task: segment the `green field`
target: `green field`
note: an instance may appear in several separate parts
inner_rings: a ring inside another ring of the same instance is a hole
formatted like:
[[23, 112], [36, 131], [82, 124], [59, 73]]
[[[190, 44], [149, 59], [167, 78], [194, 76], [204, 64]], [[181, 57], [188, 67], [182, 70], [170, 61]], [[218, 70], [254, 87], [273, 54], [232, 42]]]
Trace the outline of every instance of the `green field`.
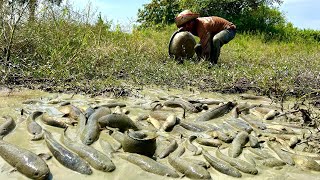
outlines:
[[[81, 14], [77, 16], [68, 11], [52, 12], [48, 10], [36, 22], [30, 23], [21, 21], [14, 32], [11, 45], [5, 38], [1, 38], [0, 48], [3, 50], [1, 59], [0, 74], [3, 77], [1, 83], [8, 86], [21, 86], [44, 89], [49, 91], [80, 92], [98, 94], [108, 91], [123, 91], [130, 92], [130, 88], [139, 88], [156, 85], [172, 88], [194, 88], [204, 91], [215, 91], [231, 93], [245, 92], [251, 90], [259, 94], [268, 95], [288, 95], [299, 96], [319, 93], [320, 87], [320, 42], [300, 37], [288, 36], [293, 38], [289, 40], [258, 33], [248, 33], [242, 32], [237, 34], [234, 40], [223, 46], [218, 64], [212, 68], [208, 69], [208, 62], [204, 61], [196, 62], [195, 59], [186, 60], [184, 64], [177, 64], [174, 59], [168, 57], [168, 42], [172, 33], [177, 29], [174, 25], [160, 28], [140, 29], [134, 28], [130, 33], [122, 31], [120, 27], [110, 29], [110, 22], [86, 23]], [[10, 58], [8, 58], [5, 50], [10, 45]]]

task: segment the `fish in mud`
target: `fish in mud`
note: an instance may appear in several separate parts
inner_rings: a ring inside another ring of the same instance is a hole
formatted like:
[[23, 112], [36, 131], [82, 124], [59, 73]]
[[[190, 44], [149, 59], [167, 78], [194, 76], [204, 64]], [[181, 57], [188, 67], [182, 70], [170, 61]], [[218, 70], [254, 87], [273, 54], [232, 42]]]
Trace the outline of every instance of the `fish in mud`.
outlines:
[[243, 176], [242, 175], [237, 169], [233, 167], [228, 163], [217, 158], [211, 155], [205, 150], [203, 150], [203, 156], [208, 163], [209, 161], [209, 163], [213, 168], [222, 173], [230, 176], [239, 178]]
[[182, 145], [178, 145], [178, 148], [170, 154], [170, 156], [181, 157], [185, 152], [185, 147]]
[[[167, 139], [167, 138], [160, 135], [159, 135], [156, 140], [156, 150], [154, 156], [155, 157], [159, 157], [159, 155], [163, 152], [167, 150], [170, 143], [169, 139]], [[161, 157], [160, 159], [162, 159]], [[173, 141], [173, 138], [172, 139]]]
[[75, 120], [78, 119], [79, 114], [82, 114], [81, 110], [75, 106], [70, 104], [64, 104], [66, 105], [62, 105], [57, 109], [61, 112], [64, 113], [64, 117], [67, 117]]
[[196, 103], [198, 103], [210, 105], [218, 105], [224, 102], [225, 101], [214, 99], [198, 99], [194, 100], [190, 99], [188, 101], [193, 104]]
[[305, 156], [301, 156], [293, 154], [292, 156], [291, 154], [291, 156], [295, 162], [295, 164], [299, 166], [303, 169], [307, 170], [320, 171], [320, 167], [319, 163], [314, 160], [313, 158]]
[[222, 116], [232, 110], [236, 105], [236, 103], [232, 102], [228, 102], [224, 104], [217, 107], [213, 109], [209, 110], [198, 117], [195, 121], [208, 121], [218, 117]]
[[85, 114], [77, 107], [72, 105], [65, 105], [67, 106], [63, 106], [59, 107], [59, 110], [66, 114], [63, 117], [70, 119], [72, 126], [76, 121], [77, 123], [78, 130], [77, 132], [78, 136], [80, 136], [84, 130], [85, 126], [87, 122], [87, 119]]
[[138, 166], [145, 171], [155, 174], [167, 177], [177, 178], [180, 177], [178, 173], [172, 169], [167, 166], [156, 161], [146, 156], [140, 155], [141, 154], [129, 153], [117, 153], [117, 155], [121, 158], [130, 162]]
[[178, 148], [178, 144], [177, 144], [176, 140], [172, 139], [171, 141], [170, 139], [170, 144], [168, 145], [166, 149], [163, 150], [163, 151], [159, 153], [158, 157], [161, 159], [167, 157], [167, 156]]
[[148, 121], [135, 121], [135, 125], [136, 125], [138, 129], [143, 129], [151, 131], [157, 131], [157, 130], [153, 124]]
[[42, 158], [28, 150], [19, 147], [10, 143], [8, 143], [1, 139], [0, 142], [0, 156], [20, 173], [32, 179], [48, 179], [48, 178], [50, 174], [50, 170], [48, 166]]
[[113, 158], [113, 153], [117, 152], [112, 148], [112, 147], [109, 142], [106, 141], [101, 139], [100, 137], [99, 142], [99, 143], [103, 151], [109, 158]]
[[255, 104], [251, 104], [247, 102], [244, 103], [238, 103], [235, 108], [236, 109], [238, 110], [238, 115], [241, 114], [249, 114], [249, 110], [258, 106], [260, 105]]
[[153, 127], [157, 130], [159, 130], [161, 128], [161, 124], [159, 120], [152, 117], [150, 117], [147, 119], [147, 123], [148, 122], [153, 125]]
[[105, 155], [92, 147], [79, 143], [72, 141], [66, 134], [66, 133], [67, 127], [61, 137], [61, 140], [64, 145], [71, 150], [76, 153], [82, 158], [88, 162], [92, 167], [98, 170], [106, 172], [110, 172], [114, 170], [116, 168], [113, 162]]
[[87, 145], [90, 145], [98, 139], [100, 134], [100, 126], [98, 122], [98, 119], [102, 117], [111, 113], [111, 110], [108, 108], [104, 107], [100, 107], [90, 116], [85, 126], [83, 132], [82, 130], [80, 138], [83, 143]]
[[252, 148], [258, 148], [260, 146], [259, 141], [260, 140], [256, 137], [250, 134], [249, 135], [249, 143]]
[[169, 164], [175, 169], [186, 176], [187, 177], [191, 179], [212, 179], [210, 173], [203, 167], [199, 165], [186, 160], [176, 156], [173, 156], [169, 155], [168, 160]]
[[190, 136], [189, 137], [185, 142], [185, 145], [186, 149], [187, 149], [192, 152], [193, 152], [193, 155], [200, 155], [202, 151], [202, 148], [197, 146], [192, 143], [197, 137], [197, 136], [192, 135]]
[[247, 162], [249, 162], [251, 165], [256, 166], [256, 163], [252, 154], [246, 153], [243, 154]]
[[167, 117], [165, 122], [162, 124], [161, 129], [161, 130], [165, 131], [169, 131], [172, 130], [175, 125], [179, 122], [180, 122], [179, 118], [178, 117], [174, 115], [171, 115]]
[[131, 118], [124, 114], [118, 114], [112, 113], [114, 114], [109, 114], [101, 117], [101, 118], [98, 119], [98, 122], [102, 128], [108, 126], [108, 127], [117, 128], [122, 132], [123, 132], [129, 129], [138, 130], [137, 126], [135, 124], [131, 119]]
[[87, 119], [83, 113], [81, 113], [80, 115], [79, 113], [77, 120], [78, 120], [77, 129], [77, 137], [81, 136], [81, 135], [85, 128], [87, 121]]
[[110, 135], [117, 141], [122, 144], [123, 144], [123, 143], [125, 139], [126, 134], [125, 136], [125, 134], [119, 131], [115, 131], [117, 130], [109, 132], [112, 133]]
[[276, 110], [271, 110], [266, 114], [264, 115], [263, 119], [266, 120], [271, 120], [275, 118], [276, 116], [280, 114], [281, 113]]
[[61, 119], [50, 116], [48, 113], [44, 113], [40, 116], [42, 117], [40, 118], [44, 124], [45, 124], [56, 127], [65, 128], [67, 127], [67, 124], [63, 121]]
[[271, 102], [271, 99], [266, 97], [260, 96], [249, 94], [244, 94], [240, 95], [241, 98], [245, 100], [257, 100]]
[[235, 138], [233, 140], [230, 147], [229, 148], [229, 156], [234, 158], [239, 156], [242, 152], [243, 146], [247, 143], [249, 138], [249, 134], [245, 131], [241, 131], [241, 132], [237, 134]]
[[172, 99], [165, 101], [163, 105], [169, 107], [175, 108], [176, 107], [180, 107], [189, 112], [196, 113], [200, 112], [199, 111], [193, 104], [183, 99], [179, 98], [175, 98], [173, 99]]
[[160, 121], [164, 121], [171, 115], [167, 112], [159, 111], [151, 111], [149, 114], [149, 116]]
[[209, 133], [212, 137], [217, 138], [222, 141], [226, 143], [228, 143], [232, 142], [233, 138], [229, 136], [223, 132], [221, 131], [223, 130], [216, 130], [212, 131], [206, 132]]
[[89, 107], [85, 110], [84, 114], [87, 120], [95, 111], [95, 109], [91, 107]]
[[296, 145], [296, 144], [300, 142], [300, 139], [296, 136], [292, 136], [289, 141], [289, 144], [288, 144], [290, 148], [294, 148]]
[[239, 114], [241, 113], [238, 107], [237, 106], [231, 110], [231, 117], [235, 118], [239, 118]]
[[202, 145], [207, 146], [216, 147], [220, 147], [222, 145], [221, 141], [217, 139], [209, 138], [197, 137], [196, 140], [196, 142]]
[[229, 124], [225, 122], [224, 122], [220, 125], [218, 125], [221, 130], [226, 134], [234, 139], [236, 136], [241, 130], [235, 128]]
[[203, 132], [208, 130], [208, 128], [205, 124], [199, 123], [190, 122], [186, 121], [180, 121], [179, 125], [186, 129], [190, 131], [197, 132]]
[[7, 120], [2, 124], [0, 126], [0, 138], [4, 137], [5, 136], [11, 132], [16, 126], [16, 124], [12, 117], [10, 116], [9, 116], [2, 117]]
[[187, 162], [191, 162], [198, 165], [199, 165], [204, 168], [206, 169], [210, 168], [210, 165], [207, 161], [203, 160], [189, 158], [183, 157], [183, 159], [189, 161]]
[[149, 117], [149, 115], [147, 114], [141, 114], [137, 116], [135, 120], [136, 122], [141, 121], [147, 120]]
[[122, 114], [122, 108], [121, 110], [120, 106], [116, 106], [114, 109], [113, 113], [118, 114]]
[[240, 119], [236, 118], [232, 118], [227, 120], [226, 121], [226, 122], [237, 129], [248, 132], [248, 133], [252, 133], [250, 132], [253, 131], [252, 127], [246, 122]]
[[124, 107], [126, 107], [126, 104], [125, 103], [117, 102], [112, 102], [98, 106], [101, 107], [114, 108], [118, 106], [121, 108]]
[[255, 166], [248, 163], [242, 160], [237, 158], [233, 158], [225, 155], [221, 153], [219, 149], [217, 149], [216, 152], [216, 156], [221, 159], [229, 163], [229, 164], [242, 172], [254, 175], [258, 174], [258, 171]]
[[259, 158], [260, 156], [259, 160], [260, 159], [275, 158], [265, 150], [262, 150], [258, 148], [245, 148], [248, 149], [250, 151], [254, 154], [258, 156]]
[[81, 158], [77, 155], [67, 149], [57, 142], [53, 137], [51, 133], [45, 130], [44, 131], [44, 135], [47, 146], [50, 151], [57, 160], [64, 166], [74, 171], [78, 172], [82, 174], [86, 174], [88, 175], [92, 174], [92, 170], [88, 163]]
[[39, 111], [34, 111], [36, 112], [32, 112], [32, 113], [27, 119], [27, 129], [30, 134], [34, 136], [32, 137], [34, 138], [30, 139], [35, 141], [38, 140], [43, 139], [43, 134], [42, 127], [35, 121], [39, 116], [43, 114], [43, 112]]
[[264, 166], [271, 167], [275, 167], [282, 166], [286, 165], [286, 163], [276, 158], [269, 158], [261, 160], [261, 162]]
[[294, 166], [295, 164], [294, 160], [293, 160], [289, 154], [281, 149], [282, 148], [280, 144], [277, 142], [275, 142], [267, 141], [267, 144], [270, 148], [271, 149], [278, 155], [280, 159], [289, 165]]
[[120, 149], [121, 149], [122, 146], [120, 142], [119, 142], [115, 139], [109, 134], [107, 133], [109, 132], [102, 131], [100, 135], [100, 139], [109, 143], [114, 150], [117, 151]]
[[258, 129], [263, 130], [267, 129], [267, 127], [261, 120], [263, 119], [258, 119], [260, 118], [252, 114], [245, 115], [241, 114], [239, 115], [241, 119], [245, 120], [247, 122], [253, 127]]

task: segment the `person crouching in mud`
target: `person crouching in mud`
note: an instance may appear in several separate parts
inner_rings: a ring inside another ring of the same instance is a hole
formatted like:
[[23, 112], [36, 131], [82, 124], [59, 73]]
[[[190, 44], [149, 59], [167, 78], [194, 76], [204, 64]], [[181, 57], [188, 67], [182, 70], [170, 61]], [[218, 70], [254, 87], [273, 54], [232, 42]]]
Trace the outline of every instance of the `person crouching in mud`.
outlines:
[[200, 44], [197, 44], [194, 49], [199, 59], [203, 58], [210, 61], [210, 66], [216, 64], [218, 60], [220, 54], [220, 50], [223, 45], [226, 44], [234, 38], [236, 33], [236, 26], [231, 22], [227, 20], [220, 17], [215, 16], [205, 17], [200, 17], [199, 13], [194, 13], [189, 10], [184, 10], [175, 18], [175, 22], [178, 28], [179, 28], [178, 32], [184, 31], [188, 31], [194, 35], [200, 37]]

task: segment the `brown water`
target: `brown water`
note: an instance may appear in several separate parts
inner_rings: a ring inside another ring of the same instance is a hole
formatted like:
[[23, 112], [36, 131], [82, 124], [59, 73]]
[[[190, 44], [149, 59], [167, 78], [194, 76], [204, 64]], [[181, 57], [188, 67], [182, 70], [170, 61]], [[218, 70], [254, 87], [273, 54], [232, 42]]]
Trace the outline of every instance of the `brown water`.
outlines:
[[[90, 105], [95, 105], [102, 104], [113, 101], [127, 103], [126, 109], [130, 110], [129, 117], [134, 120], [140, 114], [150, 112], [147, 108], [153, 100], [158, 100], [159, 97], [166, 97], [173, 95], [188, 98], [211, 98], [226, 101], [235, 100], [238, 102], [253, 102], [241, 100], [239, 96], [235, 95], [228, 95], [216, 93], [205, 93], [193, 92], [185, 90], [177, 90], [149, 89], [136, 92], [134, 97], [116, 99], [112, 97], [97, 97], [93, 98], [83, 95], [61, 94], [56, 94], [35, 90], [18, 90], [11, 91], [2, 87], [0, 90], [0, 116], [6, 115], [10, 115], [17, 121], [17, 126], [15, 130], [4, 138], [4, 140], [11, 143], [27, 149], [37, 154], [42, 153], [50, 153], [44, 141], [45, 140], [35, 141], [30, 141], [31, 137], [26, 130], [26, 115], [21, 115], [21, 109], [29, 111], [38, 110], [46, 110], [54, 114], [59, 112], [54, 110], [58, 105], [42, 103], [28, 104], [21, 103], [32, 99], [46, 102], [53, 100], [69, 101], [74, 105], [84, 110]], [[101, 172], [93, 169], [93, 175], [83, 175], [68, 169], [61, 165], [54, 157], [47, 162], [52, 174], [53, 179], [119, 179], [152, 179], [156, 180], [165, 179], [171, 179], [143, 171], [139, 167], [119, 158], [114, 155], [113, 161], [116, 166], [116, 171], [109, 173]], [[298, 168], [286, 165], [281, 169], [277, 170], [272, 168], [258, 166], [259, 174], [254, 176], [242, 173], [242, 179], [251, 179], [255, 178], [260, 179], [320, 179], [320, 172], [305, 171]], [[0, 179], [28, 179], [18, 172], [12, 172], [12, 167], [0, 157]], [[52, 127], [42, 124], [38, 121], [42, 127], [52, 132], [55, 139], [59, 141], [63, 129]], [[218, 172], [210, 167], [209, 171], [213, 179], [236, 179]], [[183, 111], [179, 108], [165, 108], [165, 111], [174, 113], [181, 117]], [[189, 156], [195, 159], [203, 159], [202, 156], [193, 156], [188, 152], [183, 156]], [[101, 148], [97, 141], [92, 146], [101, 151]], [[187, 118], [191, 119], [197, 116], [196, 114], [187, 114]], [[261, 101], [260, 103], [269, 105], [272, 101]], [[292, 103], [286, 102], [285, 108], [292, 106]], [[170, 166], [165, 159], [159, 161]], [[210, 155], [214, 153], [209, 151], [215, 148], [208, 148]], [[216, 105], [212, 105], [208, 107], [213, 107]], [[241, 154], [240, 158], [244, 159]], [[181, 179], [189, 179], [185, 177]]]

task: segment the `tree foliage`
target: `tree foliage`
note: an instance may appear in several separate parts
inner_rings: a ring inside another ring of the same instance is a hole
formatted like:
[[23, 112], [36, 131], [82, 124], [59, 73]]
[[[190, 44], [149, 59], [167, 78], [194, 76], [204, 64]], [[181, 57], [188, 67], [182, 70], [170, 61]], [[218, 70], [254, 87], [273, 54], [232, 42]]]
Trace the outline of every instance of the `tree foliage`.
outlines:
[[276, 8], [283, 2], [280, 0], [199, 0], [153, 0], [149, 4], [145, 4], [142, 9], [139, 9], [138, 14], [138, 20], [141, 24], [141, 26], [146, 27], [156, 25], [162, 25], [174, 23], [174, 17], [180, 12], [185, 9], [189, 9], [200, 14], [202, 16], [220, 16], [234, 23], [240, 31], [272, 31], [276, 26], [285, 24], [285, 19], [282, 13]]
[[153, 0], [148, 4], [143, 5], [143, 9], [139, 9], [138, 12], [138, 20], [137, 20], [143, 27], [147, 27], [157, 25], [161, 25], [170, 24], [174, 22], [174, 19], [176, 15], [177, 14], [181, 11], [180, 7], [179, 2], [178, 0]]
[[[32, 22], [35, 20], [35, 15], [36, 9], [38, 5], [38, 0], [13, 0], [11, 1], [16, 1], [21, 4], [28, 4], [29, 14], [29, 21]], [[62, 0], [47, 0], [47, 2], [49, 2], [53, 4], [55, 4], [59, 6], [62, 2]]]

